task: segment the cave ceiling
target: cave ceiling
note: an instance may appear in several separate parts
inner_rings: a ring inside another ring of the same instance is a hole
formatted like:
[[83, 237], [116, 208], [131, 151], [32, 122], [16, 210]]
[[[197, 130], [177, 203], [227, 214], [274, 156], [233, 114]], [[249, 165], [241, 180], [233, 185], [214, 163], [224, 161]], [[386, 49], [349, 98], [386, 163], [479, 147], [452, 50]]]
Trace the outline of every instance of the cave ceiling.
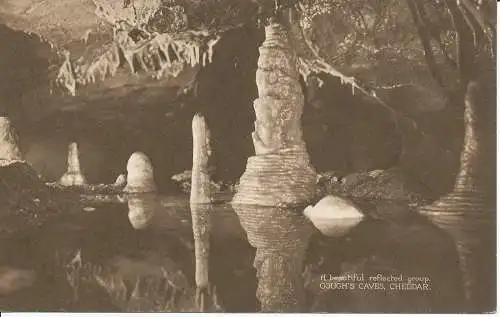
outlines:
[[[213, 49], [224, 32], [229, 29], [255, 22], [258, 1], [244, 0], [126, 0], [1, 0], [0, 5], [0, 23], [8, 27], [0, 30], [0, 41], [5, 44], [0, 60], [4, 70], [3, 83], [0, 83], [0, 102], [9, 108], [16, 107], [30, 109], [21, 111], [33, 116], [53, 110], [76, 110], [95, 105], [110, 107], [118, 107], [131, 102], [137, 105], [169, 104], [192, 84], [207, 58], [210, 62]], [[412, 109], [423, 109], [432, 104], [444, 104], [437, 96], [438, 101], [426, 99]], [[132, 41], [130, 35], [133, 30], [147, 31], [148, 37]], [[184, 66], [175, 70], [175, 61], [171, 62], [171, 47]], [[394, 96], [393, 90], [376, 92], [388, 101]], [[174, 15], [156, 17], [166, 4]], [[427, 92], [418, 96], [434, 96]]]
[[[0, 37], [5, 51], [0, 57], [0, 61], [5, 67], [0, 99], [2, 103], [10, 103], [7, 108], [20, 104], [34, 108], [71, 110], [78, 109], [81, 105], [104, 104], [111, 107], [134, 100], [135, 104], [146, 104], [171, 101], [182, 91], [193, 82], [202, 62], [193, 62], [172, 74], [164, 75], [166, 66], [144, 64], [138, 51], [164, 46], [166, 54], [168, 43], [178, 44], [174, 48], [178, 58], [184, 60], [194, 54], [205, 54], [205, 52], [196, 52], [195, 47], [200, 46], [207, 40], [212, 45], [217, 41], [207, 32], [200, 34], [183, 33], [174, 39], [164, 37], [160, 29], [155, 30], [160, 36], [135, 43], [126, 35], [126, 40], [117, 45], [117, 37], [121, 35], [116, 32], [117, 20], [126, 20], [126, 33], [135, 28], [145, 27], [145, 23], [162, 2], [158, 0], [132, 1], [132, 6], [126, 6], [123, 0], [2, 0], [0, 4], [0, 22], [9, 28], [1, 28]], [[60, 75], [67, 60], [71, 69], [66, 74]], [[159, 76], [158, 68], [162, 68], [163, 74]]]

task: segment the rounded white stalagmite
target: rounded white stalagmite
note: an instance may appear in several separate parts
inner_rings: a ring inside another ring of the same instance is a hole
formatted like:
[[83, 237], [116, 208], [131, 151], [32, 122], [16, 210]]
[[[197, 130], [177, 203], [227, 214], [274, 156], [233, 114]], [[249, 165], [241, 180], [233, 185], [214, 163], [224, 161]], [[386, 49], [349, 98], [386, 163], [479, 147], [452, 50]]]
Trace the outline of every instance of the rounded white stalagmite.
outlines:
[[85, 176], [82, 173], [80, 166], [78, 146], [74, 141], [69, 145], [68, 150], [67, 167], [67, 171], [61, 178], [59, 183], [64, 186], [79, 186], [83, 185], [87, 183]]
[[18, 137], [16, 133], [13, 128], [9, 118], [5, 117], [0, 117], [0, 166], [3, 163], [9, 163], [15, 161], [22, 161], [22, 156], [21, 152], [19, 148], [19, 142]]
[[144, 153], [140, 152], [134, 152], [130, 157], [127, 164], [127, 184], [123, 191], [131, 193], [137, 193], [156, 192], [157, 188], [154, 180], [154, 176], [152, 164], [148, 157]]

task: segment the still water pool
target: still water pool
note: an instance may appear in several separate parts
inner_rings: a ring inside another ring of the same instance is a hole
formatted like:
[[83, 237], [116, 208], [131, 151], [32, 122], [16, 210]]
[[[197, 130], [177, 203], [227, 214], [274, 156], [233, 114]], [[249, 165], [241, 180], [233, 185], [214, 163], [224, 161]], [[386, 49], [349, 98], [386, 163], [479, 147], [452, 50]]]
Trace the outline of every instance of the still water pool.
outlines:
[[[191, 211], [188, 196], [144, 196], [131, 201], [96, 204], [77, 215], [62, 216], [34, 230], [4, 239], [1, 243], [0, 266], [33, 270], [37, 275], [32, 285], [8, 295], [0, 296], [0, 309], [7, 311], [196, 311], [195, 256]], [[403, 214], [388, 212], [389, 216], [369, 217], [340, 238], [326, 238], [316, 231], [311, 238], [307, 255], [304, 276], [307, 299], [306, 311], [343, 312], [429, 312], [460, 311], [459, 305], [463, 298], [462, 286], [454, 240], [425, 219], [409, 212]], [[229, 204], [230, 196], [223, 196], [210, 209], [211, 218], [209, 267], [209, 279], [212, 290], [209, 309], [230, 312], [251, 312], [259, 310], [259, 303], [256, 298], [257, 280], [253, 262], [255, 250], [249, 243], [238, 217]], [[406, 285], [411, 276], [416, 286], [394, 286], [399, 283]]]

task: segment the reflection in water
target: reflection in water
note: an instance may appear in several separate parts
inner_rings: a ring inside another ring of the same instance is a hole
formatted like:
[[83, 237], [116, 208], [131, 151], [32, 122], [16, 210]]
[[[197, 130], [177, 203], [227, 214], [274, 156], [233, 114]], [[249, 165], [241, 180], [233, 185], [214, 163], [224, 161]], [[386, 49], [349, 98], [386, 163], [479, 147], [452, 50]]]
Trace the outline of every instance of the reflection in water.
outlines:
[[199, 204], [191, 202], [190, 204], [195, 250], [195, 280], [197, 288], [197, 302], [198, 306], [202, 312], [206, 311], [210, 292], [211, 292], [209, 284], [209, 262], [210, 244], [211, 218], [213, 210], [212, 205], [208, 204]]
[[[95, 212], [88, 212], [50, 222], [25, 240], [5, 241], [0, 253], [1, 265], [36, 270], [36, 280], [34, 285], [0, 298], [0, 308], [12, 310], [26, 309], [29, 305], [31, 310], [108, 311], [201, 311], [220, 310], [218, 300], [226, 312], [250, 312], [258, 310], [255, 293], [263, 311], [368, 312], [458, 312], [463, 301], [460, 286], [461, 281], [454, 241], [448, 235], [421, 216], [416, 216], [405, 210], [397, 211], [395, 205], [376, 203], [377, 210], [372, 212], [363, 206], [366, 218], [341, 238], [325, 237], [317, 232], [310, 238], [313, 228], [302, 214], [303, 208], [287, 209], [234, 205], [236, 216], [229, 204], [205, 205], [190, 205], [188, 197], [156, 197], [152, 195], [129, 195], [129, 214], [124, 204], [110, 204], [97, 206]], [[320, 276], [325, 273], [340, 274], [355, 273], [397, 275], [430, 277], [432, 293], [419, 292], [350, 290], [320, 290]], [[58, 251], [65, 266], [74, 258], [78, 249], [82, 249], [80, 270], [75, 285], [79, 285], [79, 298], [75, 303], [65, 275], [66, 270], [54, 269], [53, 256]], [[218, 299], [213, 296], [196, 296], [197, 286], [207, 285], [210, 272], [210, 286], [217, 286]], [[311, 278], [301, 278], [304, 255], [307, 251], [306, 267], [311, 267]], [[475, 270], [484, 269], [484, 276], [492, 278], [490, 269], [478, 262]], [[8, 246], [21, 244], [25, 249], [13, 249]], [[461, 245], [469, 241], [464, 233]], [[193, 232], [196, 248], [192, 248]]]
[[465, 304], [464, 308], [469, 312], [483, 312], [486, 310], [493, 310], [495, 306], [495, 283], [494, 274], [496, 266], [495, 251], [495, 228], [494, 209], [485, 207], [471, 211], [463, 212], [455, 207], [455, 211], [451, 210], [444, 212], [425, 212], [426, 215], [438, 226], [451, 234], [455, 240], [460, 258], [460, 267], [462, 272], [465, 291]]
[[153, 218], [158, 207], [158, 198], [156, 194], [131, 194], [127, 195], [128, 211], [128, 217], [130, 222], [134, 229], [139, 230], [144, 229], [149, 226]]
[[268, 312], [299, 312], [305, 310], [305, 300], [304, 283], [302, 279], [303, 263], [310, 236], [312, 232], [312, 227], [300, 210], [234, 204], [233, 207], [237, 214], [244, 229], [247, 233], [249, 243], [257, 249], [254, 261], [254, 266], [257, 271], [258, 286], [257, 297], [261, 304], [261, 311]]

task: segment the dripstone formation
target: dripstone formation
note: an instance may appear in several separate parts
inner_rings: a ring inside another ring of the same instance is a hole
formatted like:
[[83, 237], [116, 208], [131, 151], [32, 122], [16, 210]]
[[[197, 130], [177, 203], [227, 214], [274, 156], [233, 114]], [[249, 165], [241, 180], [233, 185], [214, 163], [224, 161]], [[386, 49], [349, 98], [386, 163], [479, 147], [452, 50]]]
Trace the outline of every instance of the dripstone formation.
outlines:
[[244, 175], [240, 179], [239, 189], [232, 202], [234, 210], [238, 215], [251, 245], [257, 249], [254, 263], [257, 273], [258, 282], [257, 297], [261, 304], [261, 312], [299, 312], [304, 310], [305, 304], [304, 284], [301, 276], [304, 258], [312, 227], [303, 214], [293, 207], [307, 203], [315, 196], [316, 174], [310, 164], [308, 154], [302, 137], [301, 120], [304, 103], [296, 65], [296, 57], [290, 48], [286, 31], [280, 24], [272, 24], [265, 29], [266, 39], [259, 49], [260, 53], [256, 78], [259, 96], [254, 103], [256, 118], [254, 131], [252, 135], [256, 155], [249, 158]]
[[141, 193], [156, 192], [157, 188], [155, 183], [154, 178], [153, 168], [150, 160], [144, 153], [140, 152], [134, 152], [130, 157], [127, 164], [127, 184], [125, 188], [124, 187], [124, 192], [133, 193]]
[[287, 34], [281, 25], [274, 24], [266, 28], [266, 39], [259, 49], [258, 69], [256, 73], [256, 80], [259, 97], [254, 102], [254, 108], [256, 116], [255, 127], [252, 137], [256, 155], [249, 158], [247, 163], [246, 170], [240, 180], [239, 190], [233, 200], [233, 204], [253, 204], [269, 206], [276, 206], [300, 204], [314, 196], [316, 181], [316, 173], [310, 164], [308, 155], [302, 135], [301, 120], [304, 104], [304, 98], [299, 81], [299, 76], [296, 66], [296, 57], [292, 52], [288, 43]]
[[77, 143], [74, 142], [69, 145], [68, 150], [67, 167], [67, 171], [60, 179], [59, 183], [64, 186], [81, 186], [87, 184], [86, 178], [82, 173], [80, 166], [78, 146]]

